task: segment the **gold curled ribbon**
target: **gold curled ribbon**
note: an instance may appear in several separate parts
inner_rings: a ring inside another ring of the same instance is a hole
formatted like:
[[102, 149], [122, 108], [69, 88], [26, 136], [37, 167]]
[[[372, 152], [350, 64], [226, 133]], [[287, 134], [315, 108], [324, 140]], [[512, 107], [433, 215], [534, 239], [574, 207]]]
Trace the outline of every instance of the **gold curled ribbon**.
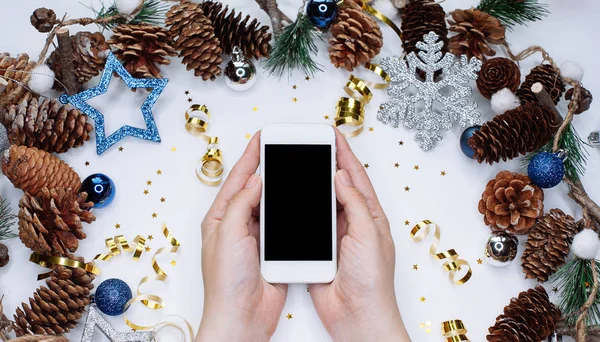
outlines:
[[[221, 183], [224, 168], [222, 155], [220, 149], [216, 148], [219, 142], [217, 137], [211, 137], [206, 134], [211, 116], [211, 115], [206, 105], [192, 104], [185, 113], [185, 119], [186, 121], [185, 128], [191, 135], [204, 139], [208, 144], [207, 152], [197, 163], [195, 171], [197, 178], [203, 183], [210, 186], [215, 186]], [[206, 116], [206, 121], [198, 117], [193, 116], [193, 112], [203, 112]]]
[[[450, 249], [443, 252], [437, 252], [437, 249], [440, 242], [441, 230], [437, 224], [429, 220], [423, 220], [415, 225], [412, 229], [410, 233], [411, 238], [416, 242], [419, 242], [425, 239], [429, 234], [431, 226], [434, 226], [433, 233], [434, 238], [429, 250], [430, 253], [435, 259], [444, 261], [443, 265], [446, 270], [449, 271], [449, 277], [455, 284], [460, 285], [464, 284], [472, 277], [472, 270], [467, 260], [459, 259], [458, 253], [454, 249]], [[456, 280], [456, 274], [462, 270], [462, 266], [468, 267], [466, 273], [460, 278]]]
[[366, 11], [377, 18], [378, 19], [388, 25], [391, 29], [395, 31], [395, 32], [401, 40], [402, 38], [402, 32], [393, 21], [377, 10], [369, 5], [363, 2], [361, 5], [362, 9]]
[[107, 261], [120, 254], [121, 252], [119, 246], [126, 252], [134, 253], [132, 257], [135, 261], [139, 260], [144, 250], [146, 239], [139, 235], [136, 236], [133, 241], [136, 245], [135, 249], [130, 246], [128, 242], [123, 235], [118, 235], [113, 238], [109, 238], [105, 239], [105, 244], [108, 249], [108, 254], [97, 254], [93, 260]]
[[464, 342], [464, 341], [468, 342], [470, 341], [466, 335], [467, 331], [462, 321], [458, 319], [452, 320], [442, 322], [442, 335], [446, 338], [446, 342]]
[[[180, 332], [184, 338], [183, 340], [186, 341], [185, 336], [189, 336], [189, 341], [193, 341], [194, 336], [193, 329], [189, 322], [182, 317], [175, 315], [166, 316], [154, 326], [154, 334], [156, 339], [161, 330], [168, 327], [172, 327]], [[164, 321], [166, 322], [160, 322], [170, 317], [177, 318], [182, 320], [186, 329], [184, 329], [179, 325], [175, 324], [172, 320]]]
[[[92, 273], [96, 275], [100, 275], [100, 269], [96, 267], [96, 265], [92, 263], [86, 263], [62, 257], [41, 255], [33, 252], [30, 256], [29, 261], [37, 264], [43, 267], [50, 268], [54, 265], [59, 265], [71, 268], [79, 268], [83, 269], [87, 272]], [[51, 272], [38, 275], [38, 281], [49, 277]]]

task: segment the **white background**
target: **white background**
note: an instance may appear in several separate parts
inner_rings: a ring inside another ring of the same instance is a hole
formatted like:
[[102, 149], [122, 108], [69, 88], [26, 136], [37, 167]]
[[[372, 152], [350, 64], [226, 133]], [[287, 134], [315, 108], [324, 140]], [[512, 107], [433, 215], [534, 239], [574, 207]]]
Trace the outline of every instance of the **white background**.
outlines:
[[[165, 221], [182, 244], [180, 255], [160, 258], [169, 277], [166, 283], [148, 285], [147, 290], [163, 296], [169, 306], [160, 312], [153, 312], [136, 303], [129, 316], [140, 323], [151, 323], [166, 314], [183, 315], [196, 329], [202, 316], [203, 290], [200, 266], [200, 222], [218, 190], [201, 184], [194, 175], [194, 166], [205, 151], [205, 142], [189, 135], [184, 128], [184, 113], [189, 105], [184, 90], [190, 90], [194, 103], [206, 104], [213, 115], [209, 133], [220, 137], [226, 170], [230, 170], [248, 141], [245, 137], [271, 122], [325, 122], [323, 115], [334, 116], [334, 106], [350, 73], [335, 68], [329, 63], [325, 43], [320, 43], [319, 60], [326, 70], [307, 82], [299, 72], [290, 79], [269, 78], [260, 69], [258, 82], [251, 90], [239, 93], [228, 90], [222, 78], [206, 83], [186, 70], [177, 57], [162, 71], [171, 80], [153, 111], [162, 140], [159, 144], [128, 137], [100, 156], [96, 154], [94, 138], [83, 147], [61, 155], [83, 178], [94, 172], [102, 172], [112, 177], [117, 187], [117, 197], [109, 207], [94, 211], [97, 221], [85, 227], [88, 238], [82, 242], [77, 253], [89, 260], [96, 254], [104, 251], [104, 239], [121, 233], [131, 240], [138, 234], [155, 236], [149, 243], [153, 251], [167, 244], [161, 233], [161, 224]], [[387, 98], [383, 91], [375, 91], [373, 102], [367, 107], [366, 126], [375, 128], [353, 139], [350, 144], [361, 161], [370, 165], [368, 171], [390, 220], [397, 251], [396, 288], [400, 310], [413, 341], [444, 341], [439, 331], [440, 322], [451, 319], [462, 319], [472, 341], [483, 341], [488, 328], [513, 296], [536, 284], [524, 278], [519, 262], [501, 270], [475, 261], [483, 256], [483, 243], [490, 232], [477, 210], [477, 203], [487, 181], [502, 169], [519, 170], [518, 161], [491, 166], [478, 164], [461, 153], [458, 140], [462, 129], [458, 127], [444, 133], [444, 140], [431, 152], [422, 152], [413, 139], [413, 132], [403, 128], [396, 129], [380, 124], [376, 119], [377, 106]], [[542, 45], [559, 64], [566, 60], [575, 60], [586, 69], [584, 84], [593, 94], [598, 94], [597, 33], [600, 27], [597, 20], [600, 4], [591, 0], [565, 1], [547, 0], [552, 13], [545, 21], [517, 27], [506, 35], [515, 53], [531, 45]], [[35, 60], [46, 38], [29, 24], [30, 13], [39, 6], [52, 7], [60, 18], [66, 12], [72, 18], [91, 15], [90, 11], [76, 1], [27, 0], [11, 2], [5, 6], [0, 50], [16, 54], [26, 52]], [[330, 339], [317, 316], [304, 285], [293, 285], [273, 341], [326, 341]], [[11, 258], [10, 264], [0, 270], [0, 294], [4, 294], [5, 313], [10, 317], [18, 304], [28, 298], [37, 286], [36, 275], [45, 270], [27, 261], [30, 253], [17, 238], [8, 242]], [[431, 219], [442, 227], [441, 248], [453, 248], [473, 266], [473, 278], [464, 286], [452, 285], [440, 264], [428, 255], [428, 243], [413, 243], [409, 236], [410, 227], [422, 219]], [[132, 94], [118, 79], [113, 81], [109, 93], [89, 102], [105, 114], [108, 134], [125, 123], [144, 127], [138, 107], [146, 95], [144, 89]], [[124, 279], [134, 290], [140, 278], [151, 273], [151, 253], [145, 253], [138, 263], [123, 255], [100, 265], [103, 271], [97, 282], [114, 277]], [[579, 219], [579, 208], [566, 196], [567, 188], [561, 185], [546, 192], [545, 209], [558, 207]], [[590, 156], [584, 183], [591, 196], [600, 199], [599, 150], [589, 148]], [[582, 138], [600, 127], [596, 105], [590, 111], [574, 119]], [[252, 0], [232, 0], [225, 3], [268, 24], [268, 18]], [[385, 44], [379, 57], [402, 53], [400, 41], [389, 27], [382, 26]], [[21, 193], [2, 177], [0, 194], [9, 199], [15, 212]], [[399, 16], [388, 0], [378, 0], [373, 5], [399, 24]], [[449, 0], [441, 5], [448, 11], [470, 7], [475, 1]], [[484, 121], [492, 118], [488, 101], [475, 93]], [[522, 77], [542, 60], [538, 54], [521, 63]], [[282, 9], [293, 18], [301, 2], [280, 0]], [[119, 331], [128, 331], [121, 317], [109, 319]], [[432, 332], [428, 334], [418, 324], [431, 320]], [[78, 341], [82, 325], [70, 335], [70, 340]], [[558, 108], [564, 113], [566, 108], [564, 99]], [[168, 263], [172, 258], [178, 261], [174, 268]], [[306, 160], [306, 172], [310, 172], [311, 162]], [[302, 213], [310, 215], [309, 203]], [[418, 272], [412, 269], [413, 264], [419, 264]], [[72, 34], [82, 28], [71, 27]], [[289, 312], [294, 316], [289, 320], [285, 317]], [[159, 218], [150, 218], [155, 211]], [[159, 177], [156, 169], [164, 171]]]

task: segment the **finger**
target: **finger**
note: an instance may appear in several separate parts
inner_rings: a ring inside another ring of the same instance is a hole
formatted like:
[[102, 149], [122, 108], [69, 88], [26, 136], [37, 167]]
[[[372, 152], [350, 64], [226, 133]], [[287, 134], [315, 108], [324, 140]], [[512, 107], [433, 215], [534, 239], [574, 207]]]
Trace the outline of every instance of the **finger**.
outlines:
[[354, 186], [352, 180], [347, 171], [342, 169], [336, 173], [335, 179], [336, 193], [339, 201], [344, 207], [344, 212], [346, 213], [347, 227], [347, 234], [364, 244], [367, 244], [379, 235], [378, 230], [370, 212], [365, 198]]
[[202, 226], [202, 234], [203, 240], [212, 234], [223, 217], [229, 203], [233, 196], [243, 189], [250, 176], [256, 173], [260, 160], [260, 131], [257, 132], [249, 143], [245, 151], [230, 173], [205, 217]]
[[251, 221], [253, 209], [259, 205], [262, 191], [262, 185], [260, 175], [253, 174], [246, 183], [243, 189], [234, 196], [230, 201], [224, 216], [219, 225], [218, 237], [224, 241], [234, 243], [249, 235], [249, 231], [248, 226]]
[[353, 153], [346, 139], [340, 131], [336, 127], [337, 163], [339, 168], [347, 171], [351, 178], [354, 186], [365, 198], [370, 212], [378, 226], [383, 232], [389, 233], [389, 222], [383, 210], [370, 180], [363, 166]]

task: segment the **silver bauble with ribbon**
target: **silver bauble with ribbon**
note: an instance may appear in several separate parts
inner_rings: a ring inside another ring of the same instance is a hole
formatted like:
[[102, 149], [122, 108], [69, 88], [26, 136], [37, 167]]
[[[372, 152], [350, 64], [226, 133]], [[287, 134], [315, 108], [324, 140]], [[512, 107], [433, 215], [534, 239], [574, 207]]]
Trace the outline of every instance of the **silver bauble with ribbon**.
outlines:
[[518, 247], [518, 240], [515, 236], [505, 232], [493, 232], [488, 238], [485, 246], [484, 257], [489, 264], [496, 267], [504, 267], [510, 264], [516, 258]]
[[231, 59], [227, 64], [224, 71], [225, 79], [225, 83], [232, 89], [238, 91], [244, 91], [252, 87], [256, 81], [257, 78], [255, 65], [248, 59], [244, 55], [241, 49], [237, 46], [233, 48]]

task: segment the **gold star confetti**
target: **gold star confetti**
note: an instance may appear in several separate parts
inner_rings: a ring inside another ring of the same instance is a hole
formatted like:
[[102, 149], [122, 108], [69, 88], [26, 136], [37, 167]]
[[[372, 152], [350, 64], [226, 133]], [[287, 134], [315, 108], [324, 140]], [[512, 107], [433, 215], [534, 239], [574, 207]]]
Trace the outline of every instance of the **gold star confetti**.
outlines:
[[588, 288], [590, 287], [590, 283], [588, 282], [584, 282], [585, 287]]
[[292, 97], [292, 100], [295, 104], [297, 102], [297, 98], [295, 96], [293, 99]]
[[118, 149], [121, 153], [124, 149], [121, 145]]
[[482, 264], [483, 260], [481, 259], [477, 259], [477, 263], [480, 264]]
[[410, 221], [408, 220], [407, 220], [403, 223], [406, 225], [410, 225]]
[[413, 270], [418, 270], [418, 265], [416, 264], [413, 265]]
[[383, 106], [380, 105], [379, 108], [379, 110], [383, 110], [384, 109]]
[[394, 163], [394, 167], [397, 168], [400, 166], [399, 163], [395, 162], [397, 163]]
[[420, 296], [420, 302], [424, 303], [426, 300], [426, 298], [422, 296], [421, 298]]
[[431, 321], [427, 321], [425, 322], [421, 322], [419, 325], [420, 328], [424, 330], [427, 334], [431, 333], [431, 328], [432, 324]]
[[431, 333], [431, 329], [430, 328], [426, 328], [425, 331], [427, 334]]
[[187, 101], [188, 102], [190, 103], [194, 100], [192, 98], [188, 98]]
[[176, 150], [176, 147], [172, 147], [171, 150], [172, 152], [176, 152], [177, 148]]
[[146, 189], [143, 191], [144, 195], [148, 195], [149, 193], [150, 192]]
[[156, 172], [157, 175], [162, 175], [162, 170], [158, 169]]
[[404, 145], [404, 142], [402, 141], [400, 141], [398, 142], [400, 146]]
[[152, 213], [152, 218], [156, 218], [157, 217], [157, 213]]
[[310, 79], [309, 75], [308, 77], [307, 75], [305, 78], [306, 81], [309, 81]]
[[89, 166], [90, 164], [89, 160], [88, 162], [87, 160], [85, 163], [85, 166]]
[[369, 131], [372, 132], [374, 131], [374, 127], [369, 127]]
[[151, 248], [149, 247], [145, 247], [145, 251], [148, 252], [152, 251], [151, 250]]
[[247, 133], [246, 135], [245, 133], [245, 138], [248, 139], [252, 138], [251, 137], [251, 135]]
[[367, 170], [369, 167], [370, 167], [368, 163], [365, 163], [364, 166]]
[[414, 168], [415, 170], [419, 170], [420, 169], [418, 165], [415, 165]]
[[293, 318], [293, 315], [290, 313], [289, 312], [286, 316], [288, 320]]
[[325, 120], [329, 120], [329, 116], [328, 115], [324, 115], [324, 118]]
[[161, 204], [162, 202], [163, 204], [166, 200], [166, 198], [162, 197], [160, 199]]
[[254, 107], [253, 110], [255, 112], [259, 111], [258, 110], [258, 107]]
[[173, 260], [169, 263], [173, 266], [176, 266], [177, 262], [174, 260]]
[[553, 291], [555, 293], [559, 292], [558, 291], [558, 287], [553, 287], [551, 291]]
[[149, 180], [146, 182], [148, 186], [151, 186], [152, 185], [152, 181], [150, 180]]
[[115, 223], [115, 228], [118, 229], [122, 226], [118, 223], [116, 225]]
[[189, 90], [186, 90], [184, 93], [185, 95], [189, 95], [190, 94]]
[[441, 176], [446, 176], [446, 172], [445, 171], [441, 171], [440, 175], [441, 173]]
[[411, 191], [410, 190], [410, 187], [406, 186], [405, 186], [404, 190], [407, 192]]
[[294, 85], [291, 87], [295, 90], [298, 88], [296, 87], [298, 86]]
[[153, 235], [149, 235], [148, 234], [147, 239], [151, 241], [152, 239], [153, 241]]

